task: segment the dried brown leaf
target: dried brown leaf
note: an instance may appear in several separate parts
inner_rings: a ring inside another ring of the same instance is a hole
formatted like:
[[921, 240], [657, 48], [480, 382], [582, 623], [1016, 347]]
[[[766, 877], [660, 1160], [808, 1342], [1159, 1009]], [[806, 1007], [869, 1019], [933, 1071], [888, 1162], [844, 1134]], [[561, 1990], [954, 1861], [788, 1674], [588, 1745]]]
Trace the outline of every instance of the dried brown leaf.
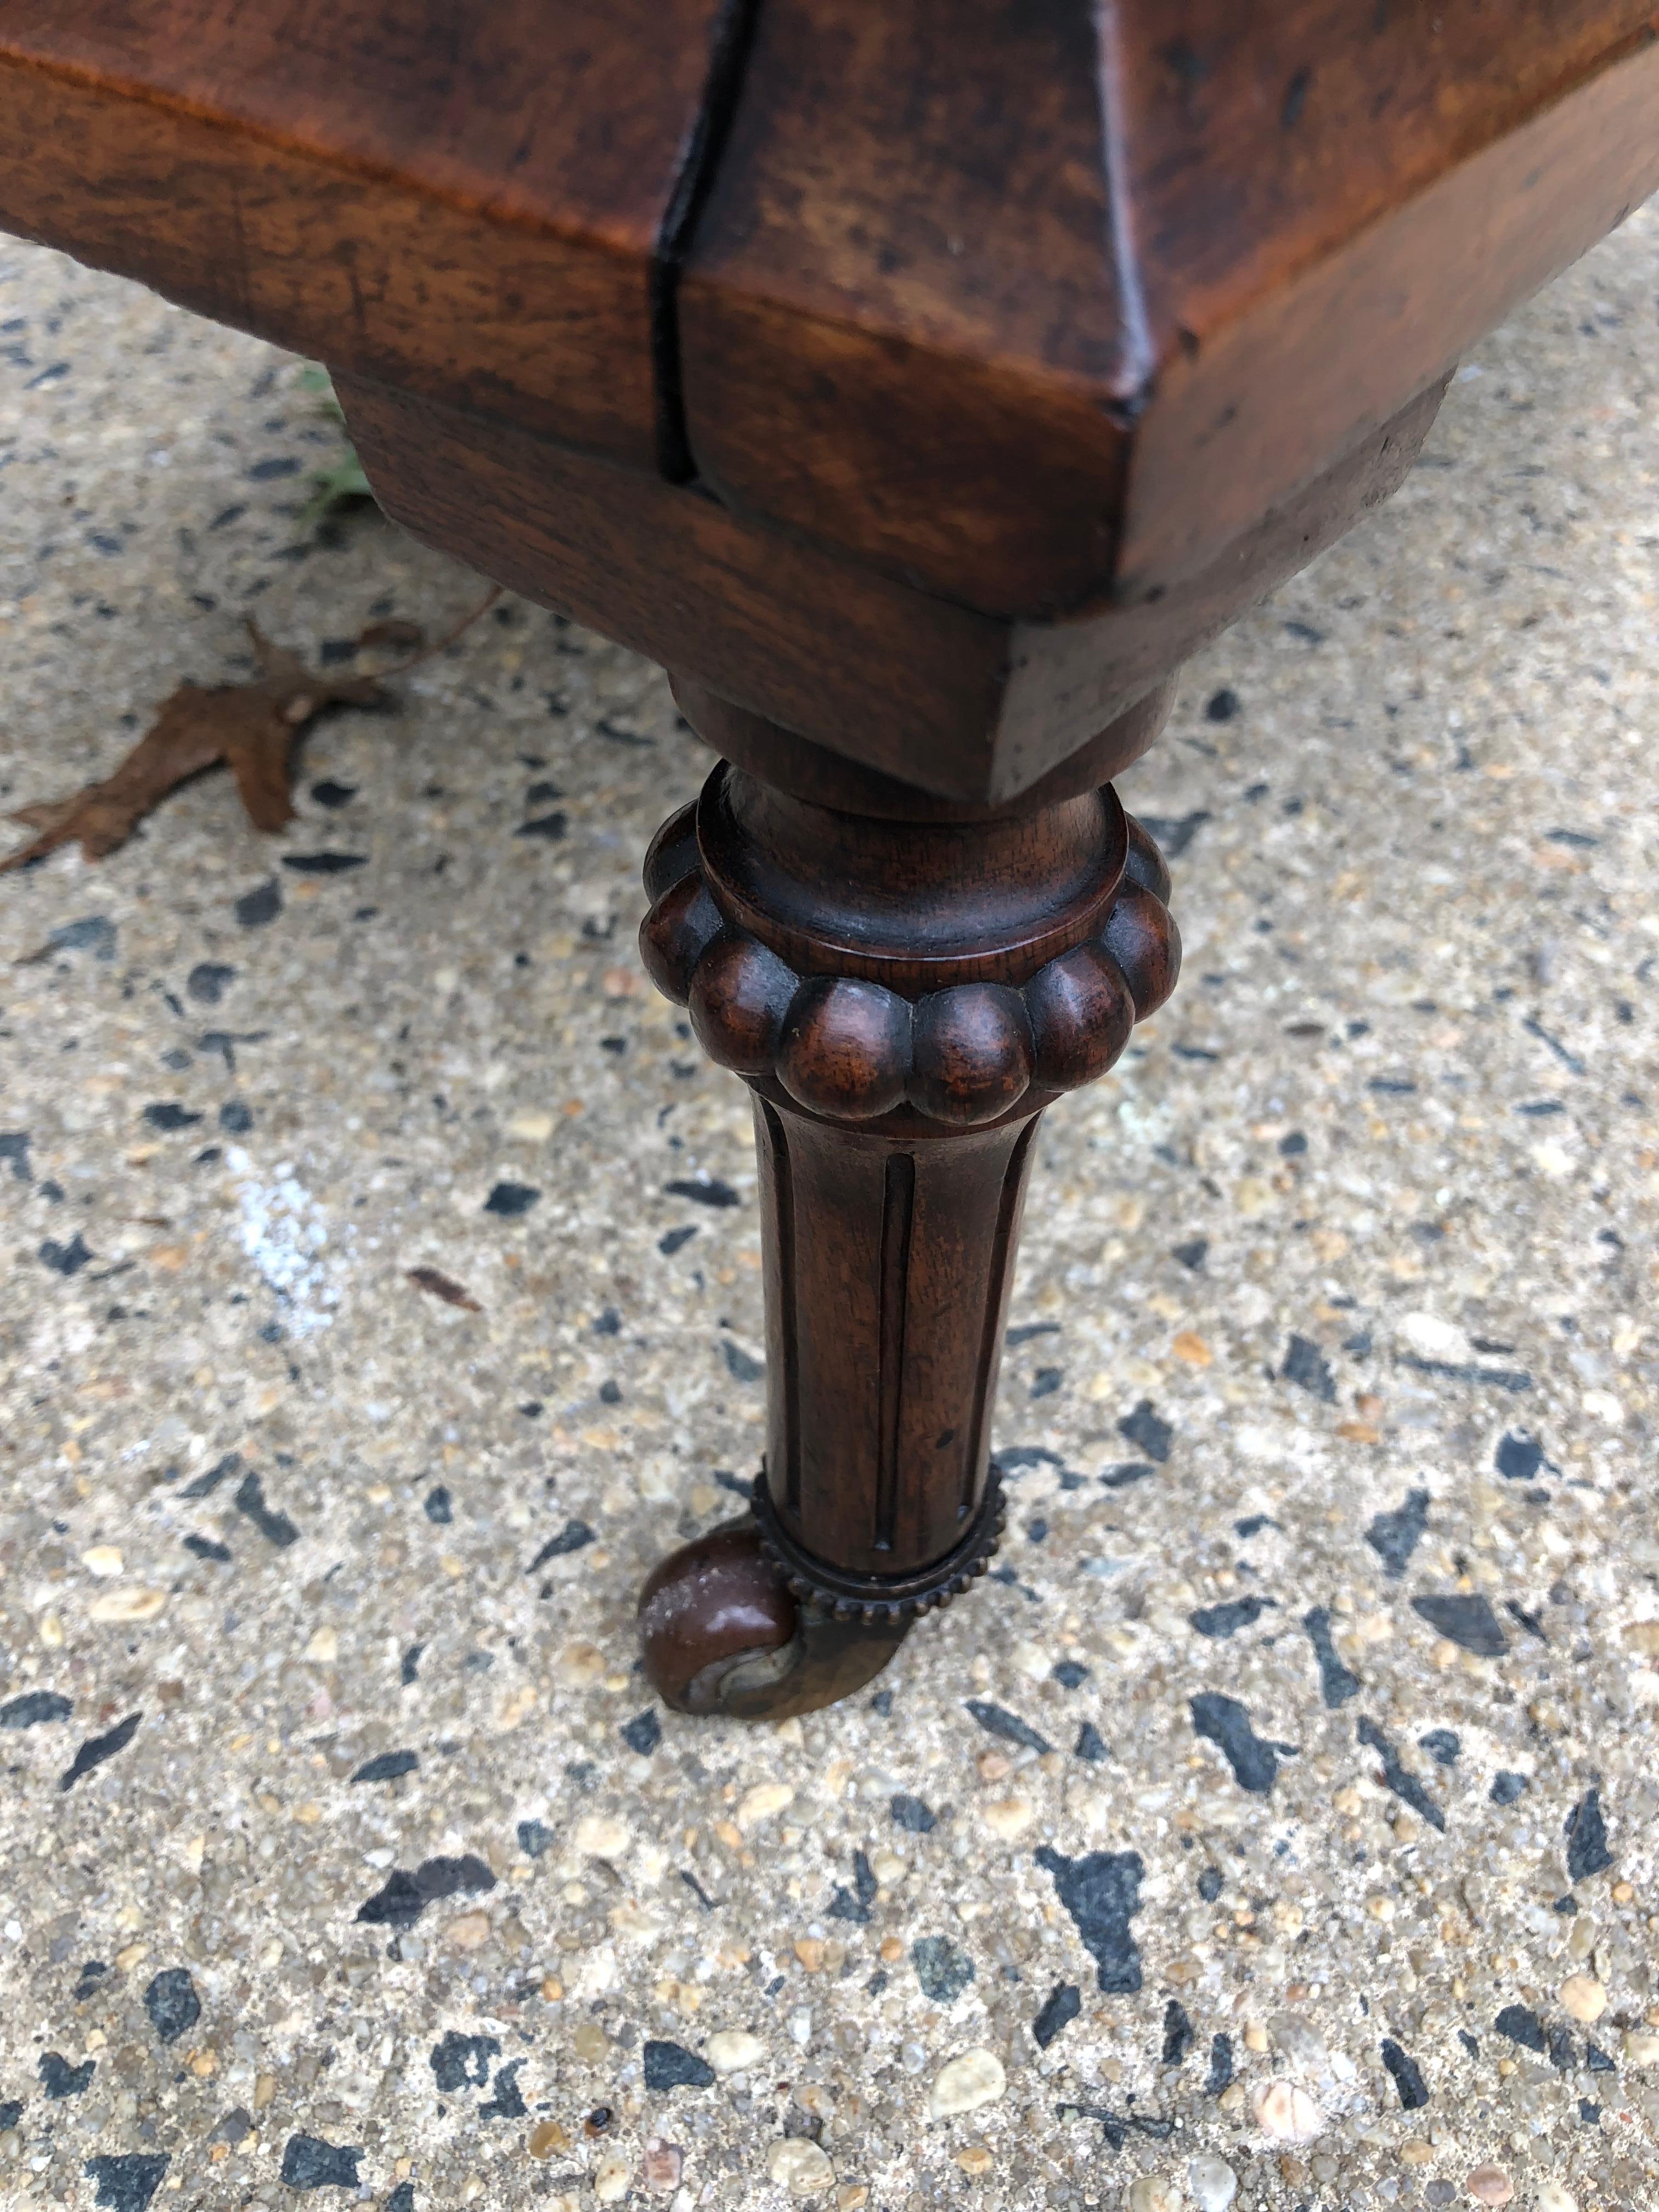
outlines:
[[422, 1265], [408, 1269], [406, 1277], [416, 1286], [453, 1306], [472, 1312], [483, 1311], [482, 1306], [464, 1286], [440, 1270], [431, 1266]]
[[0, 869], [13, 869], [77, 838], [88, 860], [99, 860], [118, 848], [163, 794], [212, 764], [221, 757], [218, 734], [210, 704], [214, 695], [192, 685], [182, 685], [165, 704], [151, 727], [112, 775], [63, 800], [18, 809], [11, 817], [39, 830], [37, 838], [0, 860]]
[[[0, 860], [0, 872], [14, 870], [77, 840], [87, 860], [100, 860], [117, 850], [161, 800], [187, 780], [221, 763], [229, 766], [248, 818], [261, 831], [277, 830], [295, 817], [289, 794], [290, 752], [295, 738], [323, 708], [332, 704], [383, 706], [389, 697], [377, 678], [333, 678], [313, 672], [300, 658], [266, 637], [250, 618], [246, 625], [262, 672], [252, 683], [213, 688], [182, 684], [159, 708], [150, 727], [111, 776], [59, 800], [32, 804], [14, 811], [9, 817], [40, 834]], [[398, 676], [449, 647], [501, 597], [496, 586], [479, 605], [429, 647], [419, 625], [394, 620], [368, 626], [358, 643], [415, 647], [410, 658], [386, 673]]]
[[[295, 817], [289, 787], [289, 753], [293, 739], [305, 723], [293, 720], [291, 701], [286, 709], [259, 692], [228, 695], [222, 702], [222, 756], [233, 775], [244, 809], [255, 828], [269, 833], [281, 829]], [[298, 696], [308, 704], [308, 694]]]
[[75, 841], [88, 860], [103, 859], [123, 845], [140, 822], [178, 786], [222, 762], [230, 766], [246, 811], [256, 828], [278, 830], [294, 817], [289, 793], [289, 757], [295, 738], [325, 706], [338, 702], [373, 707], [386, 696], [372, 678], [336, 678], [315, 675], [299, 658], [267, 639], [251, 621], [248, 629], [263, 673], [251, 684], [207, 688], [184, 684], [161, 706], [150, 727], [110, 776], [60, 800], [31, 805], [15, 811], [10, 817], [40, 834], [0, 860], [0, 873], [19, 867]]

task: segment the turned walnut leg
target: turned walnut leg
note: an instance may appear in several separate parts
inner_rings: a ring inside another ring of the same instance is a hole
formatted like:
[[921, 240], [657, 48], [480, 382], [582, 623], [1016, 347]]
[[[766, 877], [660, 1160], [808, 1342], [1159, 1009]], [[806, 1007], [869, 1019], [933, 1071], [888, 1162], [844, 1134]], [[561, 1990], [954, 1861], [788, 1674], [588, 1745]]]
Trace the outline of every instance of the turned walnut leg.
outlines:
[[[852, 1692], [885, 1665], [916, 1616], [966, 1589], [995, 1550], [1004, 1513], [988, 1433], [1025, 1183], [1042, 1109], [1112, 1065], [1138, 1020], [1168, 996], [1179, 960], [1163, 860], [1107, 785], [1043, 790], [1019, 812], [955, 806], [853, 771], [828, 793], [779, 746], [769, 763], [793, 790], [726, 760], [652, 845], [641, 950], [653, 981], [684, 1005], [709, 1054], [754, 1091], [765, 1256], [769, 1404], [766, 1450], [750, 1515], [680, 1550], [653, 1573], [640, 1601], [646, 1667], [660, 1694], [683, 1709], [767, 1717], [809, 1710]], [[739, 737], [750, 758], [767, 758], [752, 720], [682, 688], [682, 700], [711, 741]]]

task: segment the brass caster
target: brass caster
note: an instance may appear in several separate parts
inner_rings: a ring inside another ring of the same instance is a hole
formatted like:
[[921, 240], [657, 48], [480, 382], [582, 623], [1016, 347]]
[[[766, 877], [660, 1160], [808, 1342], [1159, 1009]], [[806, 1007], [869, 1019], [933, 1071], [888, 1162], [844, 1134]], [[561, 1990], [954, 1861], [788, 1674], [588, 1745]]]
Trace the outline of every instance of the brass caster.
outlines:
[[671, 1554], [653, 1571], [641, 1592], [637, 1615], [647, 1677], [665, 1704], [678, 1711], [748, 1719], [779, 1719], [828, 1706], [855, 1692], [884, 1668], [908, 1631], [910, 1617], [878, 1624], [836, 1618], [811, 1601], [798, 1603], [763, 1553], [755, 1520], [748, 1516], [725, 1523]]

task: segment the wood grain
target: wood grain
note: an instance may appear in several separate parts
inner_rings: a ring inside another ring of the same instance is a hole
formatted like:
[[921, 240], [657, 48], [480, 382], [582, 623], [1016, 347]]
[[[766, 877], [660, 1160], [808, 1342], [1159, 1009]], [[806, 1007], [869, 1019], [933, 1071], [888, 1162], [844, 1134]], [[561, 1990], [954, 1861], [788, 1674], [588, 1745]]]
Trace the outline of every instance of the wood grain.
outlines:
[[769, 1443], [750, 1519], [683, 1549], [647, 1583], [641, 1626], [653, 1684], [685, 1710], [780, 1716], [847, 1695], [884, 1665], [913, 1619], [983, 1574], [1004, 1511], [988, 1433], [1023, 1195], [1042, 1111], [1109, 1068], [1175, 985], [1181, 950], [1157, 848], [1097, 779], [1152, 741], [1181, 659], [1388, 495], [1415, 457], [1455, 354], [1659, 184], [1659, 13], [1642, 0], [0, 0], [0, 222], [329, 362], [365, 466], [388, 514], [455, 556], [670, 666], [693, 723], [733, 756], [653, 843], [641, 955], [716, 1061], [756, 1098], [767, 1307]]
[[1066, 0], [866, 8], [860, 0], [767, 0], [735, 125], [682, 286], [682, 368], [692, 447], [708, 480], [743, 511], [837, 544], [980, 611], [1030, 623], [1192, 575], [1441, 376], [1458, 353], [1659, 183], [1653, 0], [1504, 0], [1459, 9], [1426, 0], [1288, 0], [1270, 10], [1218, 0], [1123, 0], [1095, 11]]
[[1010, 642], [1006, 629], [838, 556], [744, 521], [707, 497], [380, 386], [343, 378], [336, 383], [359, 454], [386, 511], [411, 532], [511, 586], [659, 661], [717, 685], [724, 696], [842, 752], [925, 787], [977, 798], [994, 776], [999, 708]]
[[[1165, 225], [1188, 246], [1180, 275], [1164, 270], [1148, 286], [1153, 319], [1177, 342], [1164, 346], [1158, 384], [1137, 431], [1118, 556], [1117, 590], [1129, 597], [1191, 573], [1349, 444], [1440, 377], [1469, 346], [1659, 187], [1659, 41], [1642, 34], [1610, 65], [1572, 81], [1598, 38], [1611, 38], [1650, 9], [1517, 4], [1502, 38], [1457, 23], [1455, 43], [1407, 36], [1422, 9], [1389, 10], [1395, 27], [1386, 56], [1334, 30], [1338, 9], [1319, 9], [1331, 26], [1293, 141], [1310, 118], [1330, 110], [1304, 165], [1283, 148], [1275, 166], [1256, 110], [1243, 137], [1206, 112], [1201, 88], [1180, 179], [1185, 188], [1146, 204], [1148, 224]], [[1281, 250], [1271, 257], [1247, 227], [1253, 214], [1273, 229]], [[1215, 226], [1231, 223], [1236, 251], [1225, 266]], [[1163, 228], [1153, 228], [1148, 264], [1155, 267]], [[1367, 60], [1399, 70], [1373, 82]]]
[[[337, 385], [361, 457], [386, 510], [415, 533], [514, 588], [647, 654], [732, 705], [889, 778], [974, 805], [1008, 804], [1098, 740], [1106, 775], [1121, 767], [1107, 737], [1197, 646], [1339, 535], [1398, 484], [1432, 420], [1441, 388], [1425, 393], [1279, 512], [1267, 514], [1198, 575], [1142, 604], [1055, 624], [1003, 625], [724, 508], [711, 499], [380, 385], [342, 378]], [[799, 758], [781, 780], [812, 769]]]
[[680, 287], [682, 371], [691, 448], [704, 479], [739, 508], [781, 519], [990, 611], [1036, 609], [1076, 596], [1074, 580], [1109, 568], [1125, 430], [1110, 402], [1133, 397], [1137, 374], [1113, 279], [1096, 40], [1090, 9], [1070, 0], [910, 0], [900, 8], [841, 0], [764, 0], [732, 131]]
[[[1603, 70], [1638, 48], [1659, 18], [1650, 0], [1494, 0], [1453, 8], [1435, 1], [1281, 0], [1274, 8], [1241, 8], [1232, 0], [1121, 0], [1113, 11], [1126, 180], [1134, 206], [1135, 253], [1146, 283], [1148, 319], [1159, 357], [1212, 332], [1510, 133], [1589, 85]], [[1574, 180], [1561, 177], [1554, 190], [1569, 198]]]
[[1102, 1075], [1175, 986], [1180, 941], [1166, 908], [1170, 876], [1146, 832], [1127, 822], [1110, 787], [989, 819], [864, 817], [787, 795], [722, 764], [696, 804], [665, 823], [648, 855], [641, 953], [653, 981], [688, 1011], [698, 1039], [717, 1064], [739, 1073], [755, 1093], [767, 1307], [767, 1498], [811, 1590], [817, 1566], [848, 1577], [923, 1577], [916, 1595], [936, 1600], [926, 1575], [956, 1555], [987, 1500], [989, 1422], [1024, 1186], [1040, 1113], [1060, 1095]]
[[0, 221], [356, 374], [704, 489], [744, 515], [941, 599], [1027, 629], [1185, 584], [1396, 416], [1467, 344], [1659, 182], [1659, 15], [1652, 0], [1299, 0], [1243, 11], [1230, 0], [764, 0], [750, 39], [751, 0], [448, 1], [313, 0], [0, 0]]
[[0, 0], [0, 224], [143, 281], [188, 307], [319, 357], [651, 466], [659, 440], [653, 331], [653, 255], [704, 108], [724, 0], [474, 0], [460, 9], [442, 0], [332, 0], [325, 9], [299, 0], [77, 0], [74, 8]]

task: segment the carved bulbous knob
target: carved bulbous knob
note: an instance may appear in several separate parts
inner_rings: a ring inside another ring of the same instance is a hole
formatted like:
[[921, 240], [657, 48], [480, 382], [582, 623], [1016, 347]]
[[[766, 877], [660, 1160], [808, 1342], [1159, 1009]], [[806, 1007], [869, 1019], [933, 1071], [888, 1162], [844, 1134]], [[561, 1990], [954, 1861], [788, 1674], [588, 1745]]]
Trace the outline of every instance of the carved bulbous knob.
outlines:
[[[800, 1105], [830, 1117], [856, 1121], [872, 1121], [895, 1109], [903, 1103], [911, 1049], [912, 1007], [882, 985], [858, 978], [814, 976], [798, 984], [786, 1017], [775, 1072], [782, 1086]], [[724, 1064], [721, 1050], [713, 1054]]]
[[1037, 1063], [1032, 1024], [1023, 994], [1007, 986], [984, 983], [960, 985], [923, 997], [915, 1009], [907, 1095], [911, 1103], [931, 1120], [965, 1127], [992, 1121], [1014, 1108], [1029, 1088]]
[[1121, 881], [1094, 937], [1055, 955], [1020, 985], [963, 981], [910, 999], [865, 975], [801, 972], [722, 910], [702, 867], [693, 806], [665, 823], [647, 857], [646, 878], [653, 902], [641, 930], [642, 959], [659, 989], [689, 1008], [697, 1037], [715, 1062], [752, 1080], [770, 1081], [809, 1112], [854, 1126], [877, 1122], [905, 1109], [944, 1128], [982, 1127], [1013, 1112], [1030, 1094], [1036, 1105], [1103, 1074], [1121, 1054], [1133, 1024], [1163, 1006], [1179, 972], [1180, 936], [1166, 906], [1170, 874], [1151, 837], [1131, 819]]

